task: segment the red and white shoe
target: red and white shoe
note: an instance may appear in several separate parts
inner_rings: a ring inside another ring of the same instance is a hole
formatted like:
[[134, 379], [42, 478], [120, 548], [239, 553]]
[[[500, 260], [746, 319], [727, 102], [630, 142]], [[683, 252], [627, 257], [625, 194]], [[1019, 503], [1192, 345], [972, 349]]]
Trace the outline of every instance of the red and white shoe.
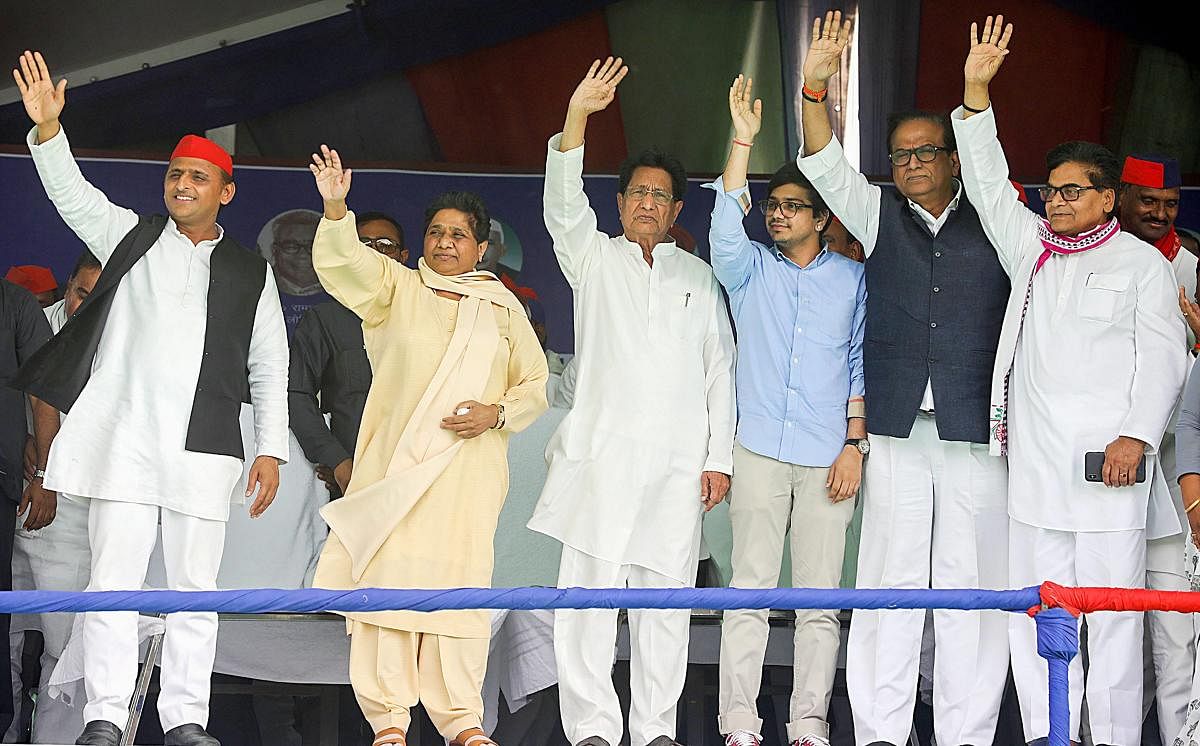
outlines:
[[725, 746], [761, 746], [762, 738], [760, 734], [745, 730], [736, 730], [725, 737]]
[[830, 746], [830, 742], [825, 738], [810, 733], [797, 740], [791, 741], [791, 746]]

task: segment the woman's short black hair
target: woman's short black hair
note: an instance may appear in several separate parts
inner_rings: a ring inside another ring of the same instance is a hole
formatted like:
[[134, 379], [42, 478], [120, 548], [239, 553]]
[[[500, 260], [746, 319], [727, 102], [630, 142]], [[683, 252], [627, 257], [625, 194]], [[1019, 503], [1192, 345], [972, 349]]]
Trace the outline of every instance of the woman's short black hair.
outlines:
[[482, 198], [475, 193], [462, 191], [450, 191], [440, 195], [425, 209], [423, 233], [427, 231], [433, 219], [438, 212], [445, 209], [452, 209], [467, 214], [474, 238], [480, 244], [488, 239], [490, 231], [490, 215]]

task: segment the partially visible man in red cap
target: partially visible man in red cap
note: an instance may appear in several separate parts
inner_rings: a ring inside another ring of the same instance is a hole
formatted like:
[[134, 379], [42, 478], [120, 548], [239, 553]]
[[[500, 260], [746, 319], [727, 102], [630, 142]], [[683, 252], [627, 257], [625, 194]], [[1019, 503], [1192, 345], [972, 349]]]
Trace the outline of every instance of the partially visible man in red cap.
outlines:
[[[1180, 295], [1179, 300], [1189, 327], [1189, 347], [1195, 344], [1200, 328], [1200, 317], [1189, 312], [1197, 287], [1197, 258], [1187, 250], [1182, 250], [1174, 225], [1179, 208], [1181, 193], [1180, 171], [1176, 160], [1159, 156], [1131, 155], [1124, 160], [1117, 213], [1122, 229], [1155, 246], [1171, 264]], [[1145, 701], [1155, 700], [1161, 739], [1165, 743], [1171, 743], [1184, 726], [1188, 711], [1195, 656], [1191, 618], [1168, 612], [1147, 612], [1145, 625], [1151, 648], [1145, 671]], [[1147, 541], [1147, 588], [1158, 590], [1187, 591], [1190, 587], [1183, 565], [1183, 548], [1188, 536], [1176, 535]], [[1172, 419], [1159, 447], [1160, 458], [1182, 526], [1189, 526], [1177, 477], [1174, 417]]]
[[52, 272], [49, 268], [36, 265], [22, 265], [11, 267], [5, 277], [9, 281], [26, 288], [33, 293], [39, 304], [43, 309], [48, 307], [56, 302], [58, 287], [57, 282]]
[[[1155, 246], [1171, 264], [1182, 293], [1181, 302], [1195, 298], [1197, 287], [1197, 257], [1183, 249], [1175, 224], [1181, 200], [1181, 175], [1176, 159], [1149, 155], [1129, 155], [1124, 162], [1118, 210], [1122, 229]], [[1190, 343], [1194, 344], [1200, 336], [1200, 318], [1189, 319]]]
[[[259, 492], [249, 512], [256, 518], [271, 503], [279, 484], [278, 465], [288, 454], [286, 387], [288, 348], [275, 279], [265, 260], [235, 243], [216, 222], [219, 209], [235, 195], [231, 156], [211, 140], [186, 135], [173, 152], [162, 184], [167, 216], [142, 216], [114, 204], [82, 176], [59, 123], [67, 81], [53, 82], [41, 55], [26, 51], [13, 74], [34, 127], [27, 139], [41, 182], [58, 212], [104, 266], [96, 286], [62, 330], [22, 367], [15, 384], [66, 413], [43, 473], [46, 488], [88, 501], [91, 561], [89, 590], [141, 589], [160, 524], [168, 587], [180, 590], [215, 590], [231, 496], [241, 476], [245, 454], [239, 421], [242, 402], [253, 402], [256, 437], [246, 496]], [[167, 615], [158, 708], [167, 746], [219, 746], [205, 730], [217, 630], [217, 614], [183, 613]], [[75, 743], [117, 746], [137, 677], [137, 614], [133, 612], [85, 613], [80, 638], [86, 691], [85, 728]]]

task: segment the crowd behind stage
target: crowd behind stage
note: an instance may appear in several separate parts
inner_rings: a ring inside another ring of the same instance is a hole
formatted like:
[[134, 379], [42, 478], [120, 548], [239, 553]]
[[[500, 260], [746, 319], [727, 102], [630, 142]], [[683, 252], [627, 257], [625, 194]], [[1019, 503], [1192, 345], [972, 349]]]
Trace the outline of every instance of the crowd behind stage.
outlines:
[[[1015, 588], [1041, 583], [1188, 590], [1195, 586], [1200, 523], [1200, 376], [1187, 377], [1200, 346], [1196, 237], [1175, 224], [1181, 197], [1180, 165], [1168, 154], [1115, 154], [1097, 143], [1066, 141], [1046, 154], [1045, 215], [1030, 211], [1023, 188], [1010, 180], [989, 92], [1014, 35], [1001, 16], [971, 26], [962, 102], [948, 115], [918, 111], [893, 114], [887, 136], [895, 194], [872, 184], [848, 162], [830, 126], [826, 97], [853, 31], [838, 11], [816, 19], [803, 68], [801, 152], [772, 175], [763, 199], [752, 199], [746, 170], [765, 113], [749, 79], [737, 75], [727, 93], [733, 135], [724, 172], [687, 201], [712, 206], [707, 263], [672, 232], [688, 187], [684, 166], [667, 151], [644, 149], [621, 166], [616, 193], [622, 233], [602, 233], [581, 179], [589, 116], [610, 106], [628, 69], [620, 58], [595, 61], [567, 103], [564, 127], [547, 141], [543, 212], [559, 267], [574, 295], [576, 353], [567, 360], [546, 348], [546, 310], [497, 266], [487, 205], [472, 192], [445, 192], [430, 203], [419, 227], [350, 201], [354, 170], [324, 144], [307, 164], [324, 209], [312, 241], [312, 272], [334, 300], [308, 309], [288, 343], [273, 267], [224, 233], [217, 213], [238, 196], [231, 155], [211, 140], [187, 134], [173, 151], [162, 182], [167, 217], [137, 214], [113, 203], [79, 171], [60, 118], [68, 96], [39, 53], [25, 52], [13, 72], [32, 123], [27, 145], [48, 200], [87, 247], [62, 287], [32, 255], [0, 284], [3, 491], [18, 506], [15, 530], [2, 532], [15, 587], [58, 590], [211, 589], [291, 558], [280, 583], [330, 588], [487, 586], [531, 546], [504, 540], [528, 530], [558, 561], [558, 586], [677, 588], [697, 583], [705, 514], [728, 499], [731, 587], [775, 588], [789, 551], [791, 585], [838, 587], [857, 506], [862, 510], [854, 583], [861, 588]], [[1045, 742], [1049, 729], [1047, 678], [1030, 617], [998, 611], [854, 612], [843, 664], [855, 744], [907, 743], [921, 679], [932, 692], [933, 736], [939, 745], [993, 743], [1006, 680], [1012, 675], [1025, 743]], [[483, 691], [504, 618], [471, 611], [345, 613], [346, 674], [376, 746], [406, 743], [418, 701], [439, 733], [454, 746], [494, 746]], [[563, 735], [572, 746], [677, 746], [678, 707], [688, 664], [689, 611], [629, 610], [629, 719], [613, 682], [618, 610], [544, 612], [530, 648], [553, 672]], [[132, 611], [12, 619], [8, 739], [117, 745], [126, 722], [145, 626]], [[1195, 628], [1188, 614], [1090, 613], [1084, 655], [1070, 663], [1071, 741], [1137, 745], [1152, 708], [1162, 744], [1193, 745], [1200, 712]], [[206, 730], [218, 627], [215, 613], [167, 615], [157, 707], [165, 744], [216, 745]], [[721, 626], [716, 726], [728, 746], [774, 743], [758, 710], [769, 631], [767, 611], [726, 611]], [[797, 611], [786, 739], [794, 746], [827, 746], [842, 634], [836, 610]], [[292, 520], [269, 541], [245, 541], [252, 518]], [[770, 243], [750, 239], [746, 220], [763, 220]], [[286, 723], [264, 743], [295, 737]]]

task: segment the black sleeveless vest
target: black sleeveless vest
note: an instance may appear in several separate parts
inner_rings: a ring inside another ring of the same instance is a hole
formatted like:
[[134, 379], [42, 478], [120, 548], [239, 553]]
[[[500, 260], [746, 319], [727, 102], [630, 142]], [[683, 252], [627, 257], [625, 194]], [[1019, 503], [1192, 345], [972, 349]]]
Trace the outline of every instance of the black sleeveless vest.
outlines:
[[[258, 302], [265, 283], [267, 262], [226, 235], [212, 250], [203, 356], [189, 421], [185, 450], [244, 458], [239, 416], [242, 402], [249, 402], [248, 353]], [[11, 385], [39, 398], [63, 412], [69, 412], [90, 378], [93, 362], [116, 291], [122, 279], [159, 238], [168, 221], [163, 215], [144, 216], [114, 249], [93, 290], [59, 332], [25, 363]]]

